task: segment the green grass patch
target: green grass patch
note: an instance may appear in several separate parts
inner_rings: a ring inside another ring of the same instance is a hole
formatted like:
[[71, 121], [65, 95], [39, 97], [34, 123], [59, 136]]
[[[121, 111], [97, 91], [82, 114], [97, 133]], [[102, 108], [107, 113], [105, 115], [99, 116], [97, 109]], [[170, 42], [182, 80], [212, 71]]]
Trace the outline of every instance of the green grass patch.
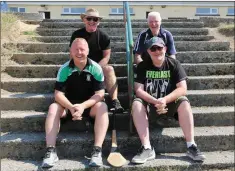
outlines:
[[8, 31], [11, 26], [18, 20], [17, 16], [13, 15], [15, 14], [7, 13], [1, 13], [1, 32], [3, 32]]
[[228, 25], [221, 25], [218, 29], [219, 33], [220, 33], [229, 37], [235, 36], [234, 35], [234, 30], [235, 32], [234, 27], [234, 25], [232, 24]]
[[35, 36], [39, 35], [34, 31], [25, 31], [24, 30], [23, 35], [28, 35]]

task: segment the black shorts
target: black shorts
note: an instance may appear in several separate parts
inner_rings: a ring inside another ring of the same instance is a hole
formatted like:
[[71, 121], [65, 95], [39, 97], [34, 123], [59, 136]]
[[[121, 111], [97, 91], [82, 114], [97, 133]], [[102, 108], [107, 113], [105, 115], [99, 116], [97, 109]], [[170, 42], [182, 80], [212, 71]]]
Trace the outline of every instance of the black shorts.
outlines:
[[175, 100], [175, 101], [168, 104], [167, 105], [168, 110], [166, 114], [158, 114], [156, 110], [157, 110], [156, 107], [151, 104], [149, 104], [141, 99], [139, 98], [135, 98], [134, 101], [138, 101], [142, 103], [146, 108], [148, 117], [150, 123], [154, 122], [155, 124], [157, 121], [158, 120], [170, 119], [174, 119], [178, 121], [178, 113], [177, 111], [179, 106], [183, 101], [187, 101], [189, 102], [188, 98], [186, 96], [182, 96]]
[[[94, 124], [94, 118], [90, 117], [90, 112], [91, 108], [87, 108], [89, 109], [85, 109], [82, 115], [83, 118], [81, 119], [86, 122], [88, 121], [93, 124]], [[65, 109], [66, 111], [66, 116], [60, 119], [61, 120], [61, 124], [63, 124], [69, 121], [72, 121], [72, 116], [71, 112], [67, 109]]]

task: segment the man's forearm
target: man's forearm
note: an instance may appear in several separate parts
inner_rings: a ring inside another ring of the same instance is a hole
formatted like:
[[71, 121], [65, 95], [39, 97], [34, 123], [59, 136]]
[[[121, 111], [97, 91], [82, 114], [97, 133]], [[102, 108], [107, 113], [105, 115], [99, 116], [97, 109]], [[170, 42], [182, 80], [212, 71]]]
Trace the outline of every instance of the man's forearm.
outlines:
[[172, 92], [166, 96], [164, 97], [166, 101], [166, 103], [169, 103], [174, 101], [181, 96], [185, 96], [187, 92], [187, 90], [186, 89], [182, 87], [179, 87], [177, 88]]
[[102, 67], [107, 65], [109, 61], [110, 57], [104, 57], [103, 59], [99, 61], [99, 65]]
[[135, 56], [134, 63], [137, 64], [138, 64], [143, 61], [143, 60], [140, 54], [135, 54]]
[[155, 103], [157, 99], [152, 96], [145, 91], [144, 90], [140, 90], [136, 92], [136, 96], [140, 98], [149, 103], [154, 104], [155, 104]]
[[73, 105], [65, 96], [62, 92], [56, 92], [55, 95], [55, 101], [57, 102], [65, 108], [70, 109], [71, 109]]
[[89, 99], [83, 102], [82, 105], [83, 105], [85, 109], [89, 108], [96, 104], [98, 102], [102, 100], [103, 100], [104, 96], [104, 92], [105, 91], [101, 92], [95, 94]]

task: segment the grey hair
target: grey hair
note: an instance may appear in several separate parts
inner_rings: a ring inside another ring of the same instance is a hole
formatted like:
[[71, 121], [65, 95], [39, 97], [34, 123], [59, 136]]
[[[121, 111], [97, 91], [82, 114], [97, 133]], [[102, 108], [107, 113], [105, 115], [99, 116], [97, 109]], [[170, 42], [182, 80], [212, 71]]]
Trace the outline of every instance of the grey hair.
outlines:
[[159, 12], [153, 12], [155, 11], [151, 12], [148, 14], [148, 20], [150, 16], [153, 16], [159, 19], [160, 19], [161, 22], [161, 16]]

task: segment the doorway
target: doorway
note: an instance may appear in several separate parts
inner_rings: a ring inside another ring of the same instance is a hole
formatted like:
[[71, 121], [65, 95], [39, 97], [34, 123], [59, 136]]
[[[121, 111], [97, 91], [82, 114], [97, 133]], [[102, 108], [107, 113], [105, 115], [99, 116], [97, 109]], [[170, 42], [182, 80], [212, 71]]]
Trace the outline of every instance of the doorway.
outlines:
[[46, 11], [39, 11], [40, 14], [43, 14], [43, 19], [50, 19], [51, 17], [50, 16], [50, 12]]

